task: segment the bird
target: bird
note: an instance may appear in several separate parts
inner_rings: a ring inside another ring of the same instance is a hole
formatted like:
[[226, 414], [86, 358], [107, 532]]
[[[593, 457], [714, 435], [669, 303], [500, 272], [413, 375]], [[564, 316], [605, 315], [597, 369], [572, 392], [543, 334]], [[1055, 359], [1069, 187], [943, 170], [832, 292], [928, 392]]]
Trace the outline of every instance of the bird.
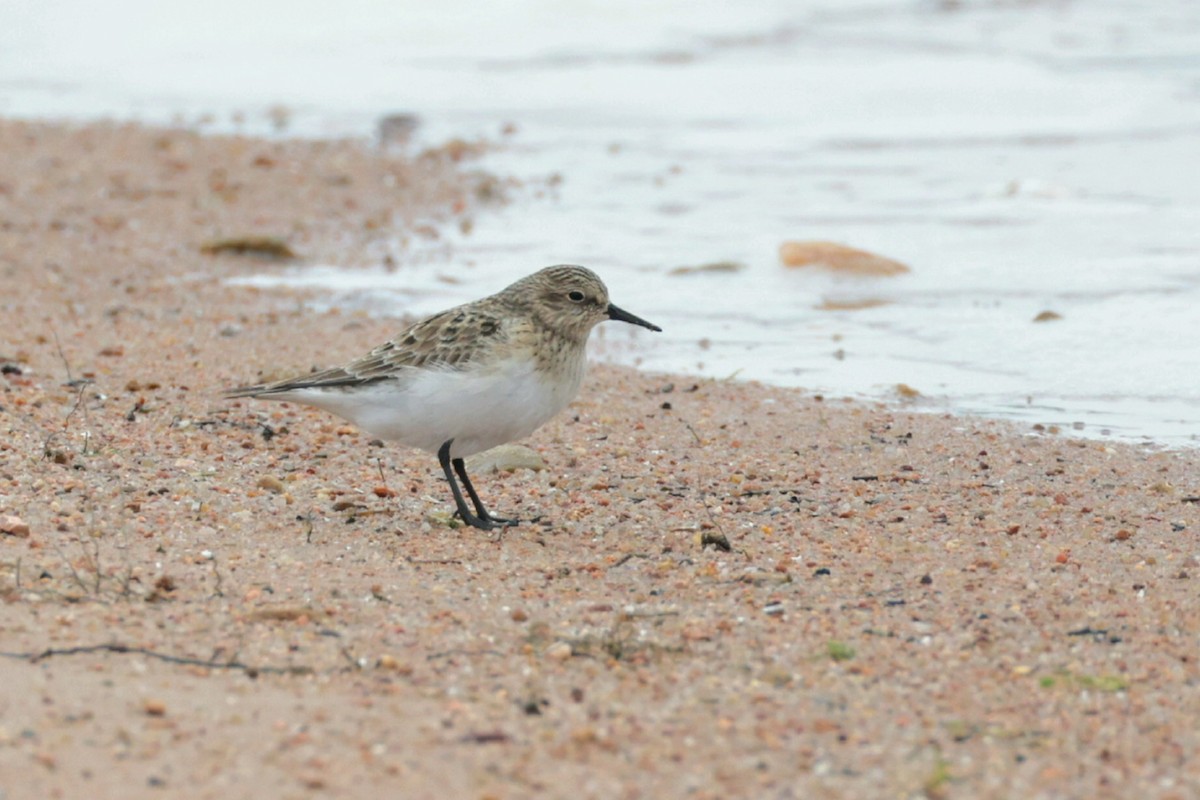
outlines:
[[[605, 284], [592, 270], [572, 264], [547, 267], [516, 281], [496, 294], [437, 313], [411, 325], [393, 338], [347, 364], [284, 380], [230, 389], [225, 396], [297, 402], [320, 408], [342, 417], [376, 437], [436, 454], [452, 493], [458, 515], [466, 524], [485, 531], [519, 524], [519, 520], [491, 515], [469, 479], [464, 458], [530, 435], [566, 407], [577, 395], [585, 372], [587, 339], [595, 325], [611, 319], [660, 332], [662, 328], [612, 304]], [[466, 505], [463, 489], [474, 509]]]

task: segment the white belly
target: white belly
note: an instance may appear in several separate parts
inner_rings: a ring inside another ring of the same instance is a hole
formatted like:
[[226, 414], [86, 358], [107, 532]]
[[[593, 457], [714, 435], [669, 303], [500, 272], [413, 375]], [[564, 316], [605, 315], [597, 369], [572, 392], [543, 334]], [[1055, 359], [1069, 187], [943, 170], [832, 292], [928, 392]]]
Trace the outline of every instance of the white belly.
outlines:
[[577, 394], [583, 375], [583, 357], [555, 376], [553, 380], [536, 371], [534, 359], [523, 359], [475, 370], [414, 370], [410, 380], [384, 381], [351, 389], [305, 389], [276, 397], [321, 407], [349, 420], [374, 436], [434, 452], [452, 438], [451, 457], [460, 458], [527, 436], [562, 410]]

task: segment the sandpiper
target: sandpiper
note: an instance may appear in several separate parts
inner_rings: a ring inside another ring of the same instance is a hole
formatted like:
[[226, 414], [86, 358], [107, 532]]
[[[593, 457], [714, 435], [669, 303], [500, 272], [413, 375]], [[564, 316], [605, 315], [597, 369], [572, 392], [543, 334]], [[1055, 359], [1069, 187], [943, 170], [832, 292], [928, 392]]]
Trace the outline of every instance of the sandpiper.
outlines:
[[[347, 419], [374, 436], [436, 453], [463, 521], [482, 530], [518, 524], [518, 520], [492, 516], [481, 501], [466, 472], [464, 457], [525, 437], [552, 418], [576, 396], [584, 374], [586, 341], [593, 327], [604, 320], [619, 320], [660, 332], [661, 328], [610, 303], [606, 286], [594, 272], [581, 266], [562, 265], [545, 268], [516, 282], [497, 294], [438, 313], [419, 322], [347, 365], [280, 381], [234, 389], [226, 395], [298, 402], [322, 408]], [[455, 479], [456, 473], [475, 509], [472, 514]]]

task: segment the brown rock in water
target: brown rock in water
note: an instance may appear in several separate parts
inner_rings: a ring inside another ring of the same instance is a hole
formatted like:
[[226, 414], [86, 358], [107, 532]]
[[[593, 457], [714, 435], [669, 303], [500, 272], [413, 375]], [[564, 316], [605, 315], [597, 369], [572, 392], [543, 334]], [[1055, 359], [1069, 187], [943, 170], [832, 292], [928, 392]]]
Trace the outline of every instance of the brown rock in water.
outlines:
[[832, 242], [816, 241], [786, 241], [781, 244], [779, 253], [781, 262], [788, 267], [822, 267], [835, 272], [863, 276], [891, 276], [911, 272], [909, 267], [897, 261], [865, 251]]
[[849, 299], [845, 300], [831, 299], [826, 298], [816, 307], [818, 310], [837, 311], [841, 311], [864, 310], [888, 305], [893, 301], [877, 298]]
[[739, 262], [731, 261], [719, 261], [693, 266], [682, 266], [671, 269], [668, 274], [674, 276], [689, 275], [707, 273], [736, 273], [744, 270], [746, 265]]

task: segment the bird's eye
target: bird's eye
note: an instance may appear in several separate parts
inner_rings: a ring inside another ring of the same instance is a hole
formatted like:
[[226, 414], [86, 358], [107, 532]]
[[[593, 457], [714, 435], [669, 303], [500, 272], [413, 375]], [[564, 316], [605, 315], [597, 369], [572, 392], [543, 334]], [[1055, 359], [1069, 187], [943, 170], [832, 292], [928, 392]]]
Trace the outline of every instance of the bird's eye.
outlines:
[[574, 290], [569, 292], [567, 296], [572, 302], [579, 303], [584, 301], [585, 297], [584, 293], [578, 290]]

